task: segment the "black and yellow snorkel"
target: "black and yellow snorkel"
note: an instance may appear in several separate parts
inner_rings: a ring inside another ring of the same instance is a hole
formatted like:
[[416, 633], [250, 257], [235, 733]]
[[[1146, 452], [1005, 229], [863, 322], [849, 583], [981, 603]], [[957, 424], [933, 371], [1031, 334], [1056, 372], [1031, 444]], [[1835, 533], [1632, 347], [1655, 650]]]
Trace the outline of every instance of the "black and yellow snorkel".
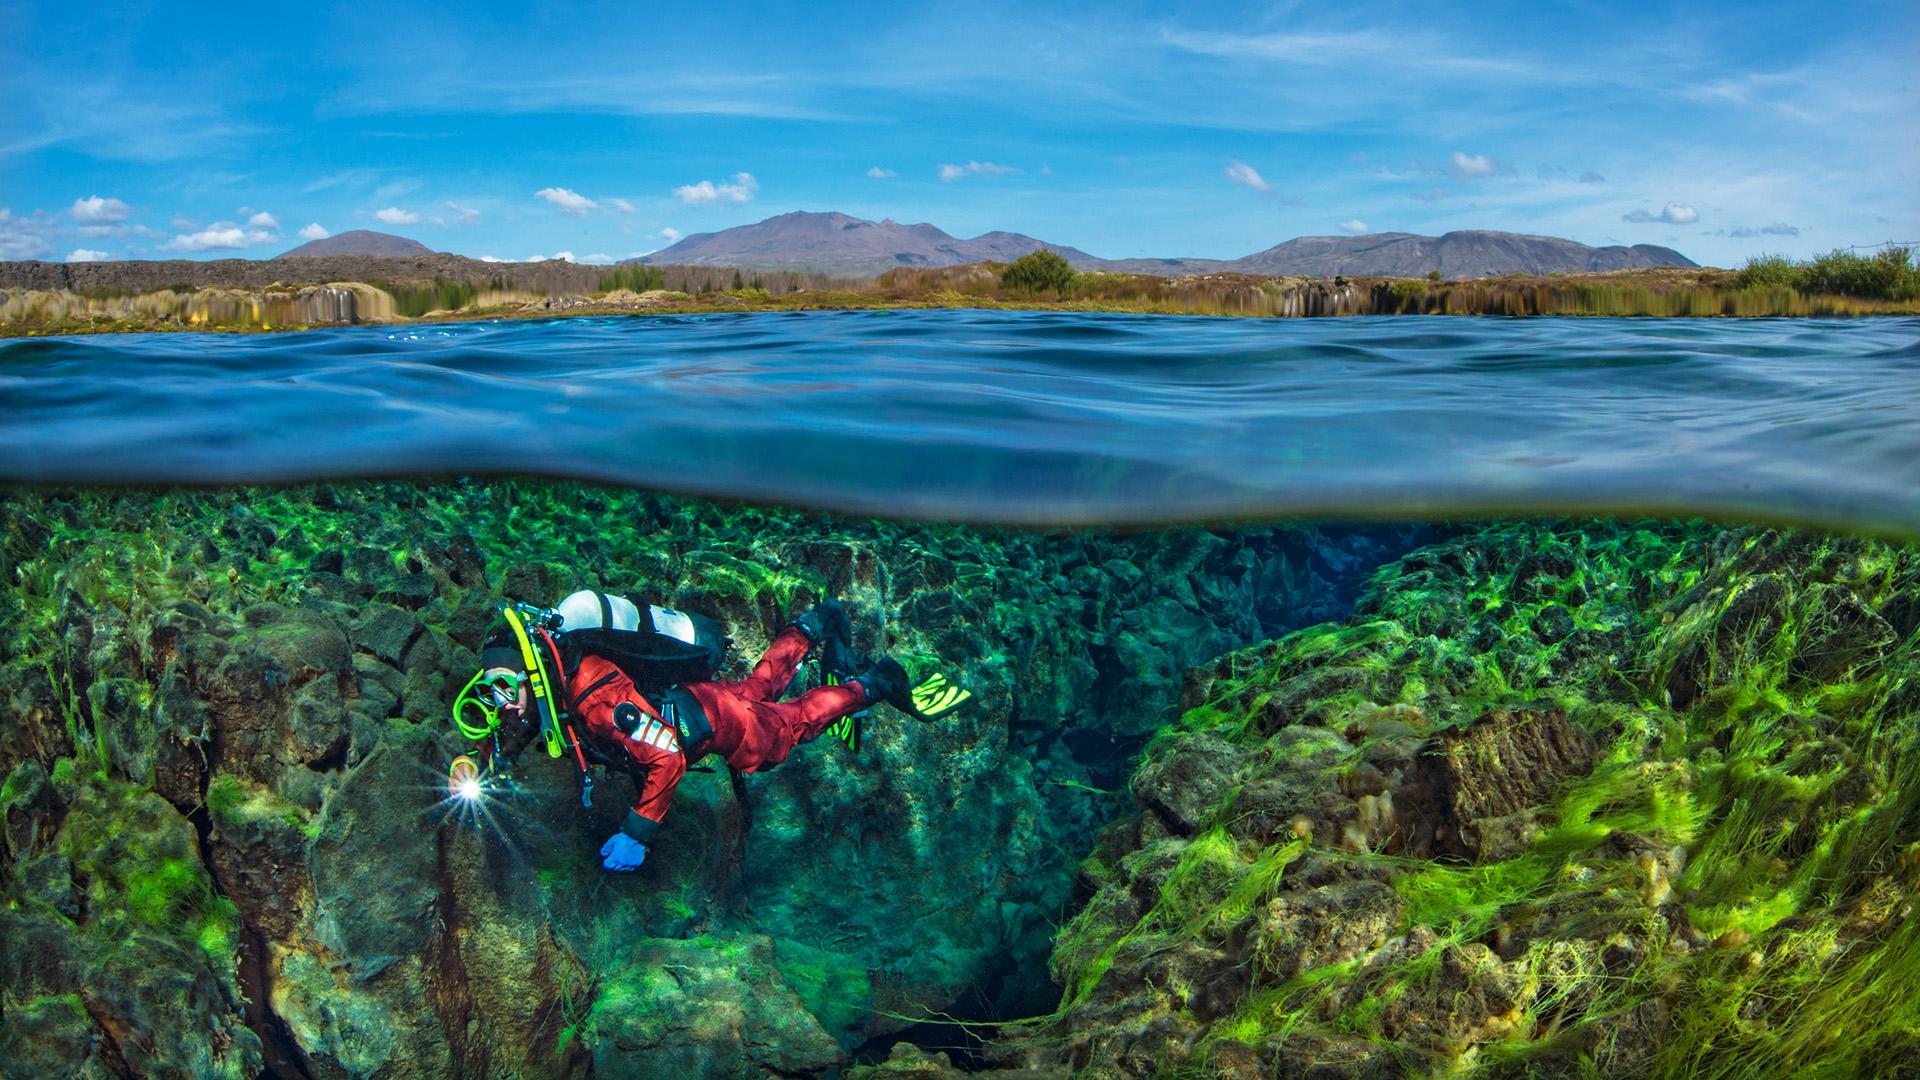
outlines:
[[[551, 758], [563, 757], [565, 744], [560, 727], [565, 715], [553, 692], [556, 681], [546, 663], [545, 648], [536, 648], [527, 623], [514, 605], [502, 607], [502, 613], [521, 655], [529, 686], [530, 696], [538, 717], [540, 736]], [[542, 626], [538, 631], [549, 645], [551, 640]]]

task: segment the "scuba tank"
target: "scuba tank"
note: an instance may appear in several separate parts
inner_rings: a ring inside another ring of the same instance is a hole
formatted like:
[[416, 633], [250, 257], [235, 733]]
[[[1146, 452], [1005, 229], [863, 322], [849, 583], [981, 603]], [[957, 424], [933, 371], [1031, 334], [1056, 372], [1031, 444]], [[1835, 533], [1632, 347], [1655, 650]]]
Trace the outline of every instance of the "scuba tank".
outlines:
[[653, 697], [678, 684], [710, 680], [723, 664], [730, 642], [718, 623], [711, 618], [652, 605], [643, 608], [626, 598], [584, 589], [567, 596], [552, 611], [563, 663], [570, 673], [585, 655], [601, 656], [622, 670], [641, 693]]

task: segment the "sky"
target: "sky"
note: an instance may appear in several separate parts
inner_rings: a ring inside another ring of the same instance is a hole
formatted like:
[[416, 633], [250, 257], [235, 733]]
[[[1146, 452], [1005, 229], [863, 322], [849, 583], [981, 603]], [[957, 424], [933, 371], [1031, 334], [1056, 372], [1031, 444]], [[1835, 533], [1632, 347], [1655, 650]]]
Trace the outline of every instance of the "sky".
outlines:
[[372, 228], [477, 258], [610, 261], [658, 250], [678, 239], [801, 209], [934, 224], [960, 237], [1003, 228], [1106, 257], [1240, 257], [1296, 236], [1492, 229], [1561, 236], [1591, 244], [1664, 243], [1707, 265], [1737, 266], [1758, 252], [1803, 256], [1844, 246], [1920, 240], [1920, 3], [1609, 3], [865, 5], [259, 5], [0, 3], [0, 259], [268, 258], [316, 236]]

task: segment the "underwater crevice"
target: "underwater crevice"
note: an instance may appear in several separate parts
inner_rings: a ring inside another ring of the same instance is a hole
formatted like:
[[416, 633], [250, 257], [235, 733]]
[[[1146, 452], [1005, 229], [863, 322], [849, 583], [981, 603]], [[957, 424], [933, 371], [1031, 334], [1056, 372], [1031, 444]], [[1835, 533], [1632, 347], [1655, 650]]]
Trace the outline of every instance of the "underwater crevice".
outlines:
[[238, 948], [238, 974], [245, 1005], [246, 1024], [261, 1040], [266, 1075], [284, 1080], [315, 1080], [287, 1023], [271, 1006], [272, 974], [268, 961], [267, 940], [261, 932], [243, 921]]
[[436, 912], [439, 924], [436, 943], [436, 977], [430, 981], [429, 995], [453, 1060], [462, 1064], [461, 1071], [474, 1075], [488, 1075], [485, 1045], [478, 1048], [479, 1061], [471, 1060], [468, 1033], [471, 999], [467, 989], [467, 975], [458, 940], [460, 917], [449, 859], [453, 832], [443, 827], [435, 832], [435, 856]]
[[266, 936], [250, 920], [244, 908], [233, 901], [224, 890], [213, 858], [214, 828], [206, 800], [213, 770], [203, 767], [200, 779], [200, 805], [184, 813], [197, 835], [199, 856], [207, 872], [209, 887], [216, 896], [233, 904], [237, 921], [236, 974], [240, 986], [244, 1023], [260, 1039], [265, 1075], [292, 1080], [314, 1080], [285, 1020], [271, 1009], [272, 973], [267, 959]]

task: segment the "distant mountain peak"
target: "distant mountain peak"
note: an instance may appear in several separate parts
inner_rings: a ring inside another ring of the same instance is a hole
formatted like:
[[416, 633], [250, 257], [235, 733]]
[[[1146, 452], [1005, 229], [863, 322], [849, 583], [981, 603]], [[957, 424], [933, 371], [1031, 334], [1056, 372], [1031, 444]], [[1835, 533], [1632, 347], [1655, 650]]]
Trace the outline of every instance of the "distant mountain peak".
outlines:
[[1453, 278], [1697, 265], [1675, 251], [1654, 245], [1592, 247], [1562, 238], [1487, 230], [1456, 230], [1437, 237], [1401, 232], [1299, 237], [1235, 260], [1160, 258], [1107, 260], [1016, 232], [994, 230], [969, 239], [957, 238], [929, 223], [904, 224], [889, 218], [875, 222], [836, 212], [792, 211], [756, 223], [688, 237], [639, 261], [763, 269], [810, 270], [853, 276], [872, 276], [897, 267], [939, 267], [986, 261], [1008, 261], [1037, 250], [1054, 250], [1082, 269], [1169, 275], [1217, 272], [1324, 277], [1342, 275], [1393, 277], [1422, 276], [1434, 270]]
[[1074, 260], [1092, 260], [1087, 254], [1012, 232], [992, 232], [970, 239], [959, 239], [929, 223], [904, 224], [890, 219], [871, 221], [836, 212], [795, 211], [717, 232], [691, 235], [640, 260], [648, 263], [727, 266], [751, 269], [804, 269], [851, 276], [872, 276], [897, 267], [938, 267], [985, 261], [1008, 261], [1035, 250], [1053, 249]]
[[417, 241], [396, 235], [370, 230], [353, 230], [309, 242], [282, 254], [279, 258], [294, 257], [348, 256], [407, 257], [433, 254], [432, 249]]
[[1593, 247], [1563, 238], [1488, 230], [1455, 230], [1437, 237], [1406, 233], [1298, 237], [1226, 264], [1223, 269], [1257, 274], [1317, 276], [1349, 275], [1391, 277], [1418, 276], [1435, 271], [1449, 278], [1481, 277], [1512, 273], [1535, 274], [1633, 269], [1657, 266], [1691, 266], [1698, 265], [1672, 249], [1650, 245]]

